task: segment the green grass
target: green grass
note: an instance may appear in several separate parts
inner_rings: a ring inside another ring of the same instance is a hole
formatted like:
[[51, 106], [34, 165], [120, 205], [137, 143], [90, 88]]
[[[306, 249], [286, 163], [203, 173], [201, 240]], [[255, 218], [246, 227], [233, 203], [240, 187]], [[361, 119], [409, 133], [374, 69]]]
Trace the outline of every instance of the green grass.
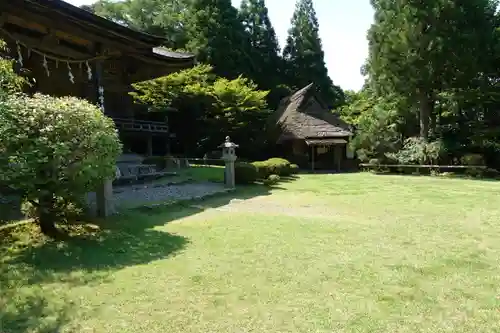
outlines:
[[224, 167], [220, 166], [211, 166], [191, 165], [191, 167], [177, 170], [174, 171], [178, 174], [175, 176], [171, 176], [163, 177], [154, 181], [155, 184], [160, 184], [174, 182], [176, 183], [188, 181], [201, 182], [209, 181], [216, 182], [224, 182]]
[[247, 200], [228, 203], [230, 196], [216, 198], [190, 206], [184, 205], [158, 210], [139, 210], [102, 224], [100, 233], [92, 229], [89, 238], [60, 242], [44, 240], [26, 224], [18, 227], [17, 232], [0, 231], [3, 245], [0, 250], [0, 331], [13, 332], [115, 332], [430, 332], [498, 332], [500, 318], [500, 182], [496, 182], [403, 176], [379, 176], [363, 173], [343, 175], [306, 175], [271, 190], [264, 187], [252, 187], [232, 195]]

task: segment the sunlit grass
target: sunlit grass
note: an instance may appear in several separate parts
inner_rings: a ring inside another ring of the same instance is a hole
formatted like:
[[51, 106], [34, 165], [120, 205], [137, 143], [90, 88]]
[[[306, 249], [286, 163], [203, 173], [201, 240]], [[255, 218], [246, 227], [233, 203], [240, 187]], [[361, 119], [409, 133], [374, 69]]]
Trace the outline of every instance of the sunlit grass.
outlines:
[[176, 174], [175, 176], [167, 176], [153, 181], [154, 184], [158, 184], [179, 183], [191, 181], [196, 182], [224, 182], [224, 167], [218, 166], [212, 166], [192, 165], [188, 168], [184, 168], [175, 170]]
[[198, 203], [194, 206], [185, 205], [156, 210], [140, 210], [102, 224], [100, 233], [67, 242], [47, 241], [28, 225], [19, 226], [17, 232], [0, 233], [3, 244], [0, 261], [0, 331], [13, 332], [45, 331], [72, 332], [438, 332], [497, 332], [500, 319], [500, 183], [479, 181], [403, 176], [377, 176], [369, 174], [307, 175], [272, 190], [254, 187], [232, 195], [246, 200], [229, 203], [230, 195]]

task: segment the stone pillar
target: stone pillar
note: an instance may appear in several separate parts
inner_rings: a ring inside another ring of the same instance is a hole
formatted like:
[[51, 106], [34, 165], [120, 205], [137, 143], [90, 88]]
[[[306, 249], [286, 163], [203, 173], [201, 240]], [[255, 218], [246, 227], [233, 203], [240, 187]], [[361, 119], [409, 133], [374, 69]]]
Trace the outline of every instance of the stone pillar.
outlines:
[[218, 147], [223, 149], [222, 154], [222, 158], [225, 162], [224, 179], [225, 186], [229, 188], [235, 188], [235, 162], [237, 158], [235, 152], [235, 148], [240, 147], [229, 140], [231, 139], [227, 136], [224, 143]]
[[97, 216], [105, 218], [115, 213], [115, 208], [113, 202], [113, 191], [112, 180], [110, 179], [104, 181], [99, 187], [96, 191], [96, 196]]
[[227, 160], [226, 159], [225, 170], [225, 186], [229, 188], [234, 188], [235, 186], [235, 161]]

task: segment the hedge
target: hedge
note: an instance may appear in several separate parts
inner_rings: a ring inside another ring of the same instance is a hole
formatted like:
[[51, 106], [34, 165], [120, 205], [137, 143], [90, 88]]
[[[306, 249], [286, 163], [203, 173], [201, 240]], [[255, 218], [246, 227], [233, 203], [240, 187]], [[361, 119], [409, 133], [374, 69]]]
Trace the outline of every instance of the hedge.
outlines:
[[236, 163], [235, 164], [235, 182], [238, 184], [250, 184], [256, 181], [258, 177], [258, 170], [256, 166], [251, 163], [243, 162], [238, 162]]
[[256, 167], [258, 171], [258, 177], [261, 179], [267, 179], [271, 175], [278, 175], [282, 177], [285, 176], [290, 176], [295, 169], [296, 168], [292, 168], [290, 163], [288, 160], [281, 158], [272, 158], [265, 161], [258, 161], [251, 163]]

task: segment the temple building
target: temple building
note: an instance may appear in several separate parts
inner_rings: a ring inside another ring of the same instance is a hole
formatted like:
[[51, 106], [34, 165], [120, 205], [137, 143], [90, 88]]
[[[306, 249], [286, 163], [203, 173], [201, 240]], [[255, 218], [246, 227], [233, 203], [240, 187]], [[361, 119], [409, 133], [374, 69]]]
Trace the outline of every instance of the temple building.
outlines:
[[149, 112], [147, 106], [134, 104], [130, 92], [134, 83], [155, 78], [194, 66], [194, 55], [168, 51], [160, 46], [166, 43], [162, 38], [135, 31], [60, 0], [1, 0], [0, 5], [0, 38], [6, 42], [11, 56], [16, 60], [20, 70], [33, 83], [28, 89], [32, 92], [38, 92], [55, 96], [77, 96], [98, 104], [107, 115], [114, 119], [125, 149], [140, 154], [151, 155], [155, 153], [164, 154], [168, 152], [168, 140], [175, 134], [170, 131], [166, 112]]

